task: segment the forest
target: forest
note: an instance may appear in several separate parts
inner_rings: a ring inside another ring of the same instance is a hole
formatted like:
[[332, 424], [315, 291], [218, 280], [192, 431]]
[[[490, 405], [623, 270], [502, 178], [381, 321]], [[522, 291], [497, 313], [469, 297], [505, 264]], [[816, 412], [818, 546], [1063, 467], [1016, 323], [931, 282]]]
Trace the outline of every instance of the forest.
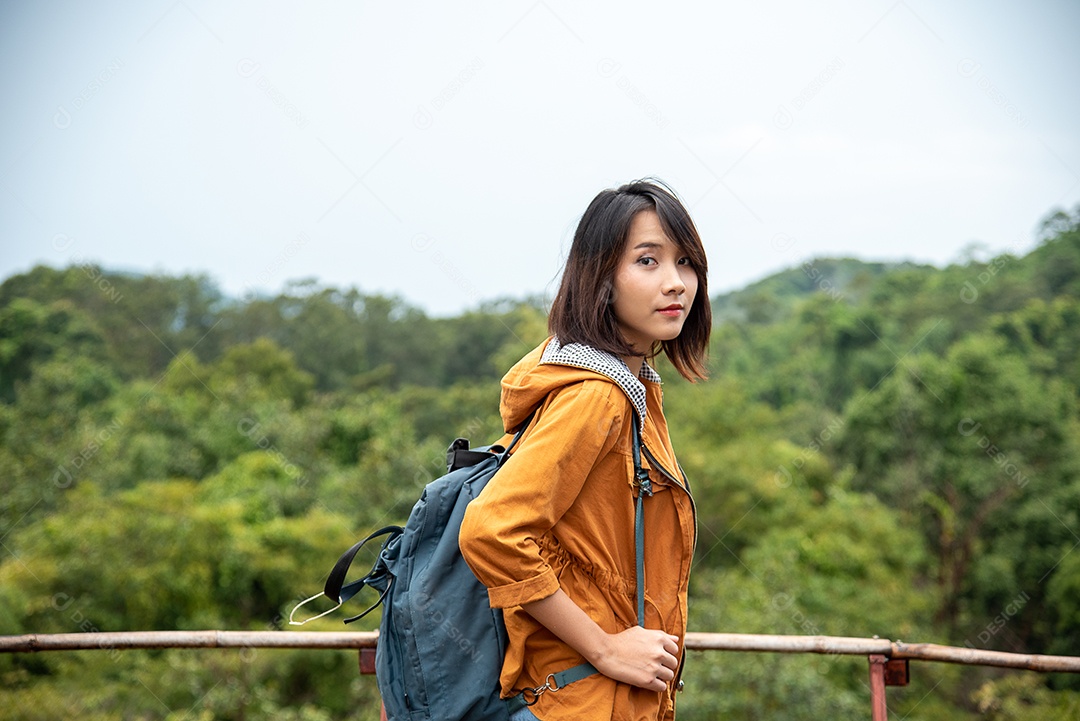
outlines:
[[[433, 317], [400, 299], [296, 280], [275, 296], [226, 297], [208, 276], [134, 275], [87, 264], [59, 269], [39, 266], [0, 283], [0, 635], [171, 629], [279, 629], [295, 602], [318, 591], [338, 554], [375, 527], [404, 521], [425, 483], [441, 474], [446, 445], [458, 435], [489, 443], [501, 434], [497, 389], [506, 369], [547, 336], [543, 298], [507, 298], [452, 317]], [[690, 631], [871, 637], [1043, 654], [1080, 655], [1080, 206], [1047, 214], [1029, 253], [989, 256], [975, 248], [948, 267], [818, 258], [712, 300], [715, 318], [707, 383], [689, 384], [659, 360], [673, 441], [697, 499], [699, 535], [691, 582]], [[314, 721], [378, 717], [375, 679], [358, 675], [355, 651], [247, 650], [102, 651], [0, 655], [0, 708], [7, 719]], [[867, 718], [870, 709], [865, 658], [693, 651], [688, 658], [680, 720]], [[1080, 676], [912, 662], [912, 685], [888, 690], [891, 714], [910, 721], [1080, 719]], [[377, 614], [346, 628], [339, 613], [315, 623], [316, 630], [377, 629]]]

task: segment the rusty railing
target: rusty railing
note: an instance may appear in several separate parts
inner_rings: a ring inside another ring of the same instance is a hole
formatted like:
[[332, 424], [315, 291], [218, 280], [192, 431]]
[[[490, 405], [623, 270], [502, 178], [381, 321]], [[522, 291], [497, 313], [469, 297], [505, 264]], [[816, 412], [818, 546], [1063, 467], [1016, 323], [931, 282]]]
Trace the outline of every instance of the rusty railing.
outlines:
[[[872, 721], [886, 721], [886, 685], [908, 685], [910, 660], [997, 667], [1046, 672], [1080, 673], [1080, 657], [1022, 654], [932, 644], [895, 642], [887, 639], [820, 636], [794, 636], [689, 632], [685, 641], [689, 650], [782, 653], [805, 653], [866, 656], [869, 664]], [[72, 650], [113, 650], [179, 648], [215, 648], [358, 649], [361, 673], [373, 673], [378, 632], [205, 631], [107, 632], [0, 636], [0, 653], [17, 653]]]

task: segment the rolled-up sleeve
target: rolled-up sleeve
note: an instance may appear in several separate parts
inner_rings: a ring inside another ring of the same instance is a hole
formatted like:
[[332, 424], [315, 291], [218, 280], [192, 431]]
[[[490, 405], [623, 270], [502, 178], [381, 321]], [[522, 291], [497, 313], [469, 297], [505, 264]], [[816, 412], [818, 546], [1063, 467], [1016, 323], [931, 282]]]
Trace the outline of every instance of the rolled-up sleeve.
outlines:
[[534, 426], [508, 460], [474, 501], [469, 504], [460, 530], [459, 543], [464, 558], [479, 580], [487, 587], [492, 608], [516, 607], [545, 598], [559, 590], [559, 582], [552, 568], [541, 557], [538, 542], [572, 506], [598, 460], [611, 451], [619, 437], [628, 405], [620, 390], [614, 400], [609, 393], [614, 384], [587, 381], [570, 385], [551, 393]]

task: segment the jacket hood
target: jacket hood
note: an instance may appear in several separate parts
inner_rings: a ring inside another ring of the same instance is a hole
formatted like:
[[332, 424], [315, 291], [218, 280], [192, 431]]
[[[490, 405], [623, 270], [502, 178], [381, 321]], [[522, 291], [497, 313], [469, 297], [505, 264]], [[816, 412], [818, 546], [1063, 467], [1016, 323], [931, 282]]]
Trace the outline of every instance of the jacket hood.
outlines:
[[643, 429], [646, 416], [646, 382], [661, 383], [659, 373], [643, 362], [640, 377], [635, 377], [624, 362], [616, 356], [580, 343], [561, 344], [557, 337], [552, 336], [518, 362], [503, 378], [500, 408], [505, 430], [510, 432], [517, 428], [544, 400], [553, 391], [564, 386], [602, 376], [615, 383], [626, 395], [636, 410], [639, 421]]

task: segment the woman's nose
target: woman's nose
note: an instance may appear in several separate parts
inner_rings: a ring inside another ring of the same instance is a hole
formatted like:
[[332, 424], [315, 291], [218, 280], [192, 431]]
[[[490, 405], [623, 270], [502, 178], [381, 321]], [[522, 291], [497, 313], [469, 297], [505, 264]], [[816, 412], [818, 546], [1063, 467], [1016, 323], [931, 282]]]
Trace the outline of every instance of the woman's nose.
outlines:
[[663, 289], [664, 294], [674, 294], [678, 295], [684, 293], [686, 289], [686, 285], [682, 277], [679, 266], [676, 265], [670, 268], [665, 275]]

